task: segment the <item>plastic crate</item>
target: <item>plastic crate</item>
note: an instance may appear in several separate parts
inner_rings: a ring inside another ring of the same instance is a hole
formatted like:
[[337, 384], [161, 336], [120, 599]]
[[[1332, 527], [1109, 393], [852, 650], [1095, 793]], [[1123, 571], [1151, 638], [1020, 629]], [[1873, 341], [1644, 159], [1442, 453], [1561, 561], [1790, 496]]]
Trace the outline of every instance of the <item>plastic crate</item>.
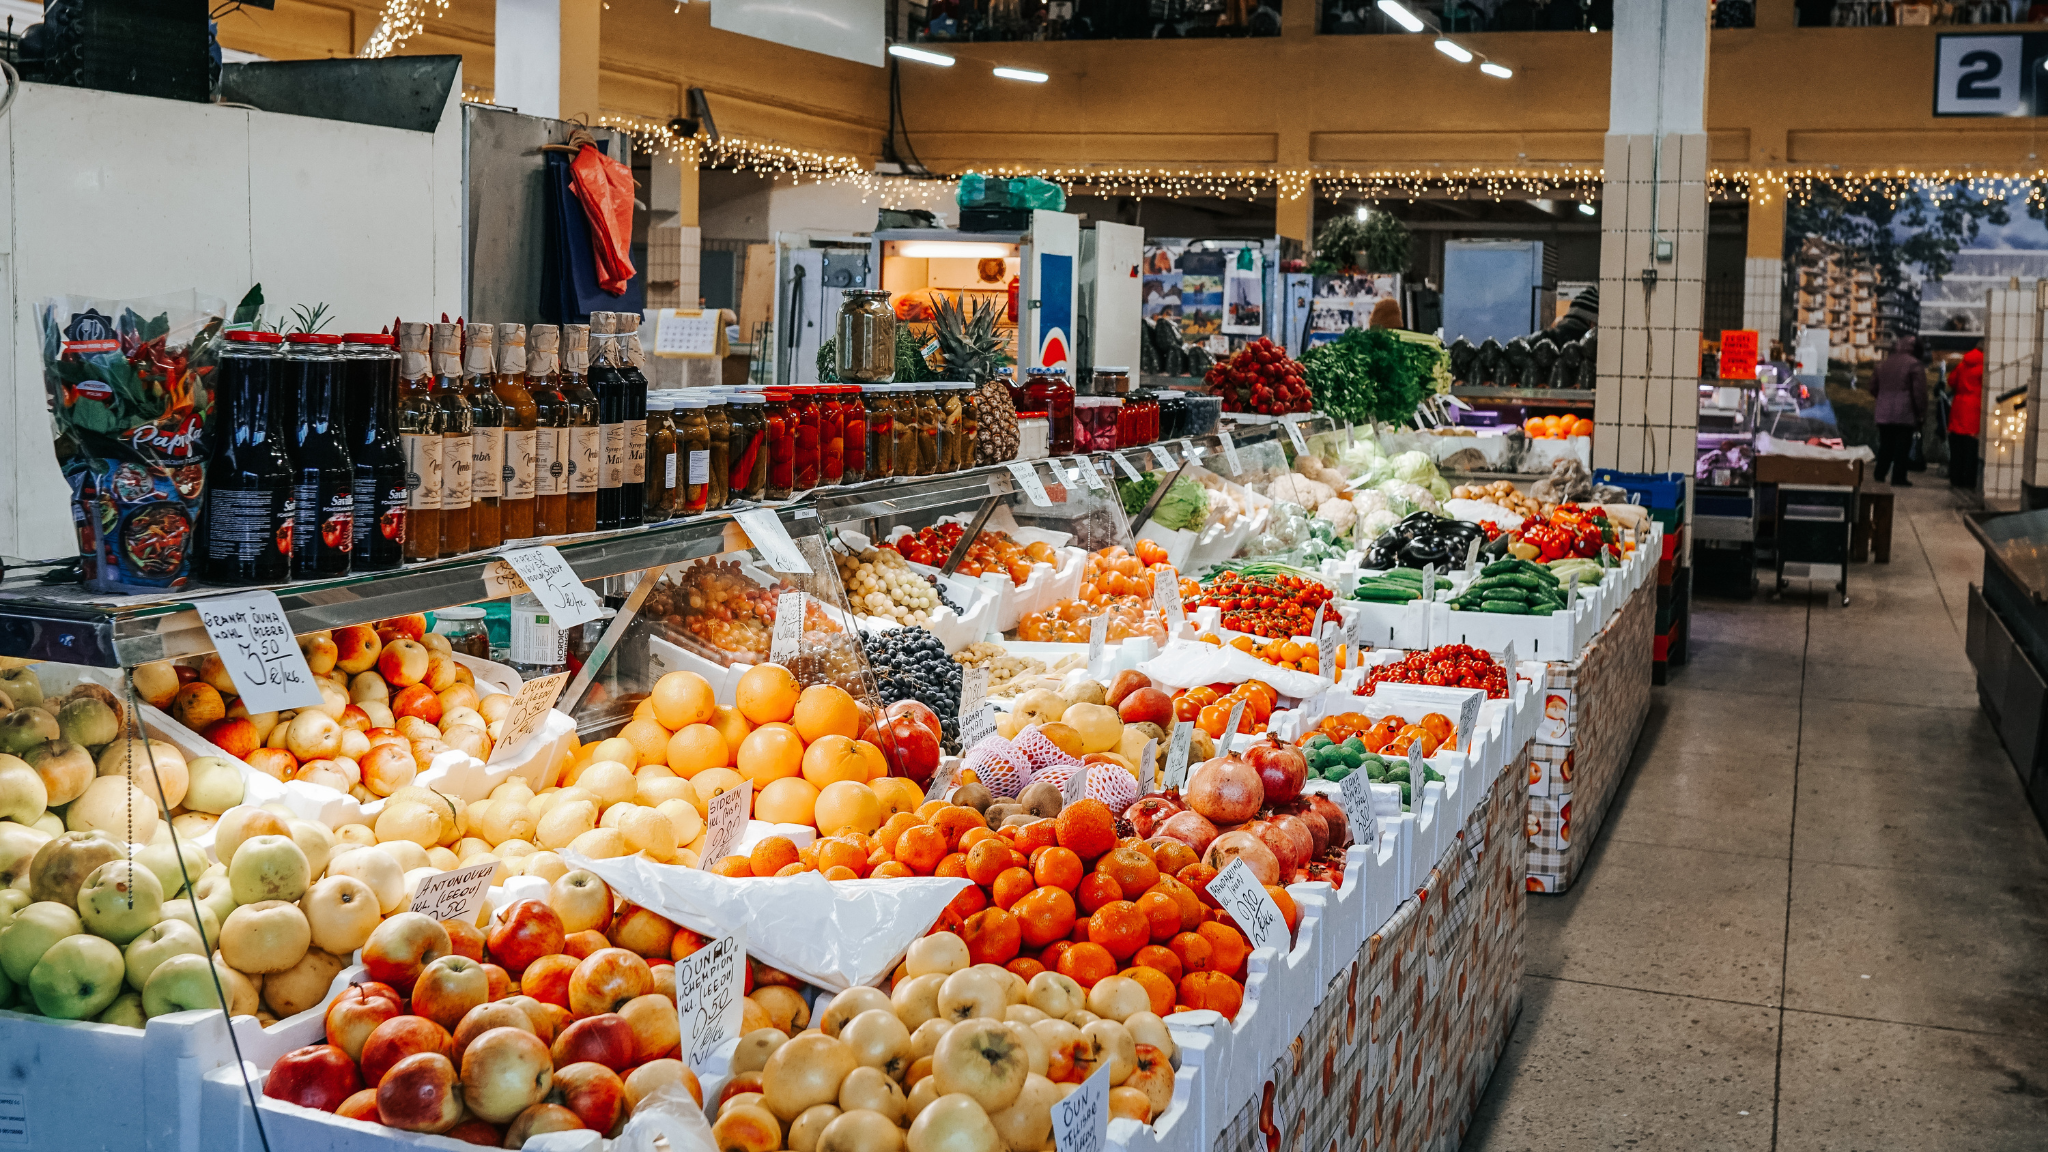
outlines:
[[1659, 473], [1632, 473], [1600, 468], [1593, 473], [1595, 483], [1618, 487], [1640, 496], [1642, 505], [1654, 511], [1683, 508], [1687, 475], [1679, 472]]

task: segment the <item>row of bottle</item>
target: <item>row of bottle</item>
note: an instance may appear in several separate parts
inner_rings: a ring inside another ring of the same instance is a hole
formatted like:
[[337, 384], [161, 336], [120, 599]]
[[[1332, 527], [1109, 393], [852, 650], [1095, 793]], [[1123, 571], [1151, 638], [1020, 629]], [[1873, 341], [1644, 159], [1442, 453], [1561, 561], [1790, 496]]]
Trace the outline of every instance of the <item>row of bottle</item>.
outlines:
[[214, 449], [202, 533], [201, 580], [236, 585], [376, 571], [542, 537], [639, 525], [644, 520], [647, 393], [635, 314], [592, 313], [590, 325], [533, 326], [530, 353], [526, 325], [399, 323], [397, 335], [228, 332], [217, 375]]

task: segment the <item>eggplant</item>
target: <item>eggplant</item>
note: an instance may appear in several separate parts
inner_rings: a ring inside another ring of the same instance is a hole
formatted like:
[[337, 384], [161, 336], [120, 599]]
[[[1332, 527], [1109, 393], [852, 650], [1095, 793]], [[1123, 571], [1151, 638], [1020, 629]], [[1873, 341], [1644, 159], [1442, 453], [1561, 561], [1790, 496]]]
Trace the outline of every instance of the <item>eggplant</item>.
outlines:
[[[1452, 562], [1452, 552], [1448, 539], [1436, 536], [1419, 536], [1401, 545], [1399, 553], [1401, 566], [1417, 568], [1433, 565], [1440, 570], [1448, 568]], [[1462, 563], [1462, 548], [1458, 560]]]
[[1378, 537], [1365, 553], [1367, 567], [1378, 570], [1385, 570], [1401, 566], [1400, 550], [1403, 542], [1390, 532]]

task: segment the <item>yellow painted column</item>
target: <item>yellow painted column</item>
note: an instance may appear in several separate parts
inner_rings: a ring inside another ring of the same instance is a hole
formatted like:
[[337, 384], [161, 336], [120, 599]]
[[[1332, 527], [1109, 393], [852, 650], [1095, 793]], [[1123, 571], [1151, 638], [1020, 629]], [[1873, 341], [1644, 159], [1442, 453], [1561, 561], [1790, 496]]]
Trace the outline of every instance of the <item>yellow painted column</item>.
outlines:
[[560, 0], [560, 77], [559, 118], [597, 124], [600, 109], [599, 76], [599, 37], [604, 0]]
[[1761, 350], [1768, 356], [1771, 342], [1797, 335], [1783, 333], [1783, 253], [1785, 222], [1785, 190], [1781, 183], [1759, 180], [1749, 188], [1744, 277], [1744, 328], [1758, 330]]

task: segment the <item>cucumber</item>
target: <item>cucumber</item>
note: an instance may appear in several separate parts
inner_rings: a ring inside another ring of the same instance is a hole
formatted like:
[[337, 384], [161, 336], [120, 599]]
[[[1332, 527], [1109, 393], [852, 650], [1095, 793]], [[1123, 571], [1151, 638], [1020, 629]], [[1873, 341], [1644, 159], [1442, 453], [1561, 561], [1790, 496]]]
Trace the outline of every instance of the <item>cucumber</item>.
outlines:
[[1531, 614], [1529, 605], [1518, 600], [1489, 599], [1481, 602], [1480, 611], [1484, 612], [1504, 614]]

